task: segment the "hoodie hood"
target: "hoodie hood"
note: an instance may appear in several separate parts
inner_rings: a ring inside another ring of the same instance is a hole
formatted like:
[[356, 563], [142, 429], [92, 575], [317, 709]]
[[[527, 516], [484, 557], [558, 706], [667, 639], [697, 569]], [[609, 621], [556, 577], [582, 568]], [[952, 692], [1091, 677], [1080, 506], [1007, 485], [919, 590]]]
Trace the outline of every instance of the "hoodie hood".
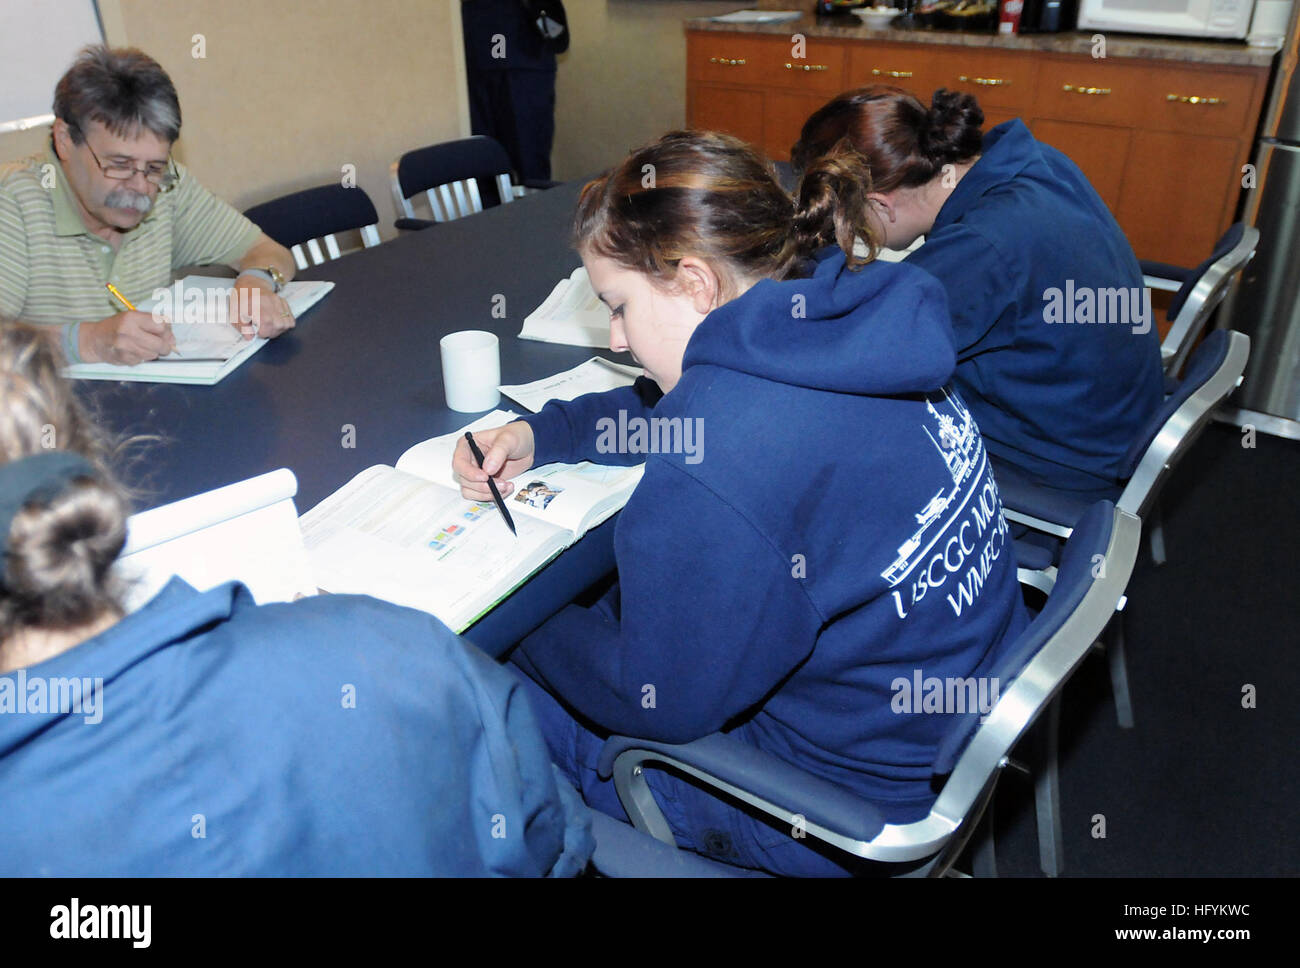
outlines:
[[818, 254], [811, 277], [786, 281], [762, 280], [741, 296], [708, 314], [691, 337], [684, 356], [683, 372], [695, 364], [708, 364], [791, 385], [848, 394], [884, 396], [933, 391], [949, 383], [956, 364], [945, 292], [939, 282], [923, 270], [901, 263], [874, 261], [856, 270], [848, 269], [843, 251], [829, 247]]
[[1059, 190], [1059, 177], [1053, 173], [1041, 148], [1022, 121], [1017, 119], [995, 127], [984, 136], [979, 161], [966, 172], [937, 214], [930, 236], [949, 225], [978, 204], [982, 197], [1018, 178], [1025, 178], [1046, 183], [1046, 188]]

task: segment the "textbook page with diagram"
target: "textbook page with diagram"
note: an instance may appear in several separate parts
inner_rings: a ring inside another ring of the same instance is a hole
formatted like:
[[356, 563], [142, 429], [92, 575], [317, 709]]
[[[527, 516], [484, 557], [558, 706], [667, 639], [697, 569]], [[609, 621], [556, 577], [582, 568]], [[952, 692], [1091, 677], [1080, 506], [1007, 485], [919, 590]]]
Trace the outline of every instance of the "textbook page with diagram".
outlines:
[[429, 612], [460, 633], [552, 559], [622, 507], [643, 475], [644, 465], [619, 467], [591, 464], [549, 464], [530, 469], [513, 480], [516, 489], [504, 499], [519, 533], [512, 535], [494, 501], [474, 502], [462, 497], [450, 465], [457, 442], [465, 432], [495, 428], [518, 417], [514, 412], [497, 410], [452, 433], [421, 442], [404, 453], [394, 466], [372, 465], [299, 519], [316, 585], [325, 592], [365, 594]]
[[[167, 301], [166, 314], [170, 320], [177, 349], [166, 357], [133, 365], [102, 363], [75, 363], [65, 368], [64, 375], [69, 378], [206, 385], [214, 385], [245, 362], [269, 341], [260, 337], [248, 340], [229, 322], [212, 319], [214, 305], [223, 305], [233, 288], [234, 279], [191, 275], [179, 280], [166, 290]], [[291, 281], [285, 285], [281, 293], [297, 320], [334, 288], [334, 283], [319, 281]], [[144, 312], [153, 312], [162, 300], [150, 298], [135, 307]]]

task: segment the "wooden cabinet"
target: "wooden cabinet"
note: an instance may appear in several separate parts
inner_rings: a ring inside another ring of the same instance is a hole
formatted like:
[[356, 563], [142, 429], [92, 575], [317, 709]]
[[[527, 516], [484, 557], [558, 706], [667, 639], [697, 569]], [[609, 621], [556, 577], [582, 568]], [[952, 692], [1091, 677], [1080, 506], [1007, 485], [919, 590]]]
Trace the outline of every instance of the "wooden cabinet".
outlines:
[[1022, 118], [1040, 140], [1063, 151], [1079, 165], [1118, 220], [1140, 257], [1184, 265], [1199, 264], [1233, 219], [1241, 189], [1242, 167], [1249, 159], [1269, 72], [1267, 67], [1246, 67], [1126, 57], [1100, 58], [1042, 50], [1020, 50], [788, 34], [746, 33], [687, 29], [687, 124], [730, 132], [762, 148], [771, 158], [785, 160], [806, 118], [838, 92], [874, 83], [889, 83], [914, 91], [925, 103], [941, 87], [975, 94], [984, 112], [986, 129], [1014, 117]]

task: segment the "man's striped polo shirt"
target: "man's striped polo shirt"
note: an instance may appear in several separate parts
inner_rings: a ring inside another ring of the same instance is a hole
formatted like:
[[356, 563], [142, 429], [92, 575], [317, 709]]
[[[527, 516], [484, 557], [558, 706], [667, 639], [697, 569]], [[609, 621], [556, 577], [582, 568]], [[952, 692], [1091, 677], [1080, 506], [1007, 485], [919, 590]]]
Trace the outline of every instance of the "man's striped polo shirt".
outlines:
[[63, 326], [63, 345], [71, 361], [78, 362], [77, 331], [80, 323], [105, 318], [123, 310], [104, 286], [111, 281], [134, 305], [149, 299], [155, 290], [170, 285], [174, 269], [190, 265], [221, 264], [235, 266], [261, 234], [257, 226], [202, 186], [178, 163], [179, 180], [172, 190], [159, 193], [149, 214], [133, 229], [124, 234], [117, 250], [85, 227], [60, 163], [49, 147], [44, 154], [0, 166], [0, 313], [35, 324]]

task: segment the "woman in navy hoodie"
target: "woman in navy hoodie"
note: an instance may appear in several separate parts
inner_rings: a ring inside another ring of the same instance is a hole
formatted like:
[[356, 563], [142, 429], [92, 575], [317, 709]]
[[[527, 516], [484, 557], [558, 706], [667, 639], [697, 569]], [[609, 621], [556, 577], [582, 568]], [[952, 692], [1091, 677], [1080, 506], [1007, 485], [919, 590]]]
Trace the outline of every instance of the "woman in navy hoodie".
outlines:
[[53, 344], [33, 327], [0, 324], [0, 806], [0, 875], [324, 874], [375, 875], [535, 875], [579, 872], [592, 851], [589, 813], [568, 785], [557, 779], [517, 678], [426, 614], [360, 596], [335, 595], [258, 607], [242, 584], [228, 583], [202, 593], [176, 578], [137, 612], [122, 614], [111, 569], [126, 534], [126, 502], [106, 467], [107, 450], [62, 377]]
[[954, 383], [973, 412], [999, 470], [1060, 489], [1105, 491], [1115, 484], [1128, 447], [1164, 398], [1158, 339], [1140, 267], [1118, 224], [1078, 167], [1059, 151], [1036, 140], [1020, 120], [1007, 121], [981, 136], [983, 114], [972, 95], [939, 90], [928, 110], [912, 93], [881, 84], [841, 94], [809, 117], [791, 154], [796, 171], [847, 142], [869, 163], [872, 218], [883, 244], [902, 251], [923, 235], [926, 242], [905, 260], [931, 273], [947, 290], [958, 360]]
[[[611, 349], [630, 349], [647, 371], [634, 386], [546, 406], [540, 413], [477, 436], [486, 451], [483, 471], [462, 443], [453, 462], [467, 496], [487, 500], [487, 472], [504, 483], [538, 462], [590, 460], [608, 464], [646, 463], [645, 476], [620, 515], [614, 540], [620, 583], [593, 608], [569, 606], [521, 643], [513, 658], [539, 685], [534, 702], [554, 756], [592, 805], [622, 818], [614, 790], [593, 771], [602, 736], [610, 732], [680, 743], [722, 730], [878, 802], [890, 822], [918, 819], [934, 801], [930, 767], [951, 717], [913, 703], [904, 679], [983, 676], [1025, 623], [1001, 506], [978, 430], [950, 382], [955, 361], [942, 287], [918, 268], [853, 259], [854, 238], [867, 233], [865, 173], [855, 156], [830, 156], [808, 169], [794, 203], [748, 145], [716, 133], [671, 133], [584, 188], [576, 217], [575, 240], [594, 287], [611, 312]], [[680, 844], [739, 864], [791, 874], [843, 872], [788, 832], [759, 823], [665, 774], [650, 777]]]

